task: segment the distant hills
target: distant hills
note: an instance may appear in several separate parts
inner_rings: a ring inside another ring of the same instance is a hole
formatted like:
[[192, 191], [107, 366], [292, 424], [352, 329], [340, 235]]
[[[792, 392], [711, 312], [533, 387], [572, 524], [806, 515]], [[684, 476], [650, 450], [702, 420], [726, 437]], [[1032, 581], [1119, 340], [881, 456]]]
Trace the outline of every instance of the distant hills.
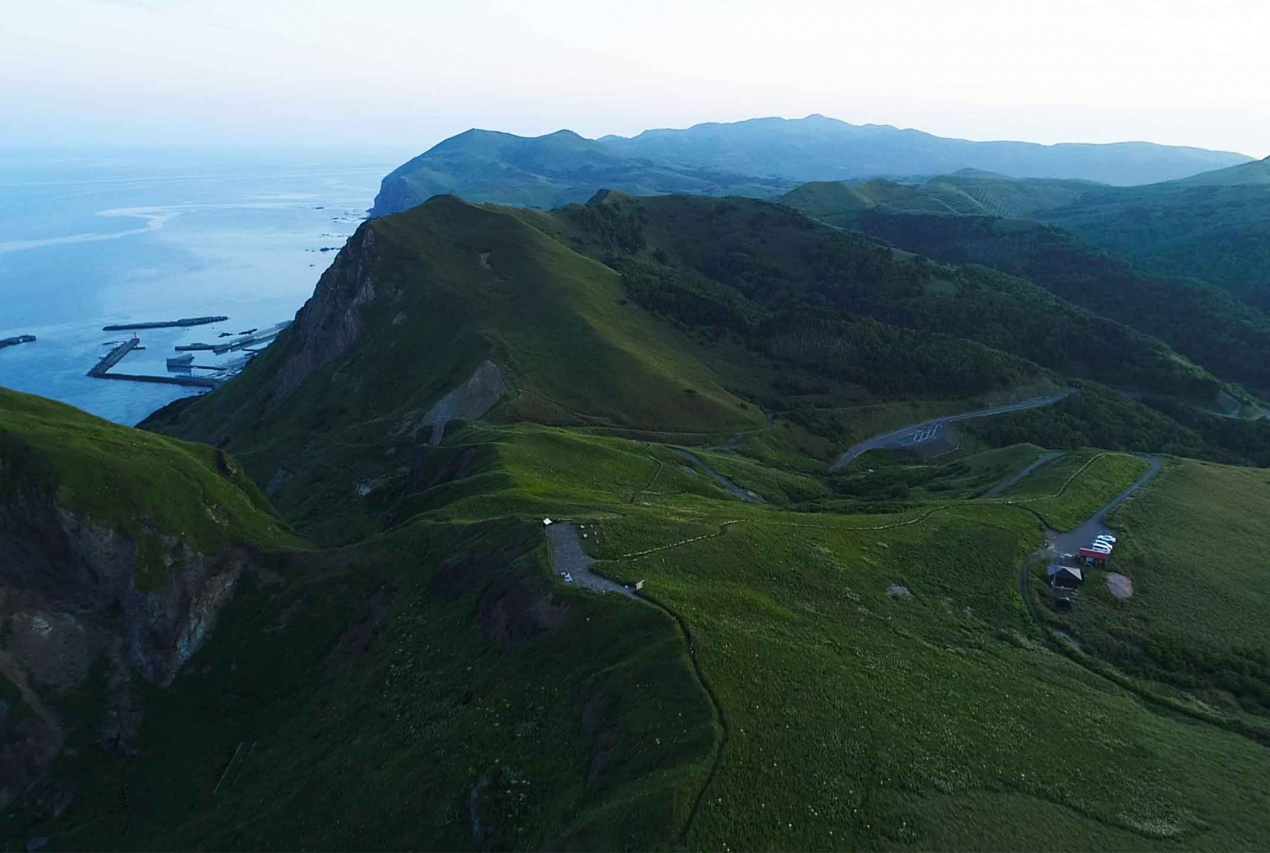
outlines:
[[584, 138], [568, 130], [534, 138], [483, 130], [471, 130], [446, 140], [385, 176], [371, 212], [375, 216], [404, 211], [436, 195], [455, 194], [469, 200], [545, 208], [583, 202], [601, 188], [611, 188], [639, 195], [668, 194], [776, 196], [795, 182], [772, 177], [759, 179], [741, 174], [730, 174], [709, 166], [688, 167], [634, 156], [605, 143]]
[[1270, 309], [1270, 158], [1177, 181], [1130, 188], [1109, 188], [1083, 196], [1079, 202], [1042, 213], [1039, 217], [1062, 227], [1113, 254], [1153, 273], [1199, 278], [1218, 285], [1262, 309]]
[[905, 249], [953, 263], [980, 263], [1037, 281], [1064, 298], [1112, 316], [1164, 340], [1211, 369], [1262, 390], [1270, 389], [1270, 373], [1264, 365], [1270, 321], [1265, 312], [1270, 306], [1270, 159], [1179, 180], [1137, 187], [1114, 187], [1082, 181], [1019, 179], [979, 172], [964, 172], [906, 183], [885, 180], [808, 183], [788, 193], [781, 201], [832, 225], [865, 231]]
[[455, 194], [469, 200], [547, 208], [584, 200], [603, 187], [642, 195], [679, 193], [773, 197], [801, 182], [938, 174], [976, 168], [1010, 177], [1088, 180], [1124, 186], [1174, 180], [1249, 163], [1243, 154], [1141, 143], [1043, 145], [1019, 142], [981, 142], [943, 138], [915, 130], [879, 125], [855, 125], [816, 114], [802, 119], [763, 118], [733, 123], [708, 123], [681, 130], [650, 130], [631, 138], [611, 136], [592, 141], [566, 130], [533, 139], [485, 130], [471, 130], [444, 141], [385, 176], [371, 213], [377, 216], [402, 211], [438, 194]]

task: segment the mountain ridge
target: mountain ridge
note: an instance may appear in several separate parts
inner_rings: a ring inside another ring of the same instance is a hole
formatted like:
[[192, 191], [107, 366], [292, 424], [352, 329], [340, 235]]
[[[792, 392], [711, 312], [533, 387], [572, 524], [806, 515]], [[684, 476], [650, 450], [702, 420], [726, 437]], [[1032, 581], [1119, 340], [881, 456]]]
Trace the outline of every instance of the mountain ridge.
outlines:
[[1177, 179], [1251, 161], [1241, 154], [1142, 142], [1052, 144], [952, 139], [888, 125], [856, 125], [815, 114], [802, 119], [764, 118], [728, 123], [702, 123], [686, 129], [654, 129], [629, 138], [610, 135], [591, 140], [566, 129], [534, 138], [474, 128], [442, 141], [385, 176], [371, 213], [377, 216], [404, 210], [437, 194], [454, 193], [470, 201], [549, 208], [583, 201], [604, 187], [640, 194], [745, 195], [770, 198], [806, 181], [945, 173], [966, 168], [981, 168], [1018, 177], [1076, 178], [1129, 185]]

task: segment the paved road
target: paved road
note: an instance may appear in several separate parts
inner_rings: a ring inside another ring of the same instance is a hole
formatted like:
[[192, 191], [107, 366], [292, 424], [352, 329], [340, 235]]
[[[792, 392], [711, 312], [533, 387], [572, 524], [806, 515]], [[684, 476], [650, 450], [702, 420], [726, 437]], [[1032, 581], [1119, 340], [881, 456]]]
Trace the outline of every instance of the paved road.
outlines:
[[768, 503], [763, 497], [751, 491], [744, 489], [734, 482], [720, 474], [703, 461], [700, 457], [688, 451], [677, 448], [672, 448], [673, 453], [693, 462], [703, 470], [708, 475], [736, 497], [746, 502], [762, 504]]
[[640, 600], [633, 590], [597, 574], [591, 570], [595, 560], [585, 553], [582, 547], [578, 529], [574, 524], [566, 522], [558, 522], [546, 527], [552, 566], [563, 577], [567, 572], [572, 579], [573, 584], [601, 593], [616, 593], [633, 599]]
[[[1063, 563], [1062, 555], [1076, 552], [1080, 548], [1089, 546], [1097, 535], [1111, 532], [1105, 523], [1105, 516], [1153, 479], [1161, 469], [1163, 463], [1158, 458], [1146, 457], [1150, 467], [1139, 479], [1082, 524], [1068, 533], [1050, 533], [1051, 540], [1046, 549], [1046, 557], [1057, 563]], [[1074, 566], [1074, 562], [1066, 561]]]
[[870, 450], [888, 448], [894, 449], [914, 447], [929, 441], [943, 437], [949, 423], [965, 420], [1009, 413], [1051, 405], [1060, 401], [1072, 393], [1075, 389], [1069, 388], [1060, 394], [1054, 396], [1029, 400], [966, 413], [935, 418], [866, 439], [847, 450], [830, 467], [830, 471], [838, 471], [862, 454]]
[[1061, 451], [1048, 451], [1032, 463], [1019, 472], [982, 495], [983, 499], [996, 497], [1023, 480], [1041, 466], [1064, 455]]

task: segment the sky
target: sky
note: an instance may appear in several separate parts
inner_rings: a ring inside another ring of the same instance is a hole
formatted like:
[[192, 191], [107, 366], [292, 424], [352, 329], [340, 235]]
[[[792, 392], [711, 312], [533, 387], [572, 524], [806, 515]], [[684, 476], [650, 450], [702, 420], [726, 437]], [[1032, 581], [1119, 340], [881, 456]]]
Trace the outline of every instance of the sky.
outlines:
[[589, 137], [773, 115], [795, 118], [817, 112], [855, 123], [892, 124], [960, 138], [1099, 142], [1143, 140], [1270, 155], [1270, 48], [1270, 3], [1260, 0], [727, 0], [51, 0], [7, 2], [0, 34], [0, 145], [36, 147], [125, 146], [225, 146], [336, 148], [393, 152], [407, 157], [472, 126], [534, 136], [567, 127]]

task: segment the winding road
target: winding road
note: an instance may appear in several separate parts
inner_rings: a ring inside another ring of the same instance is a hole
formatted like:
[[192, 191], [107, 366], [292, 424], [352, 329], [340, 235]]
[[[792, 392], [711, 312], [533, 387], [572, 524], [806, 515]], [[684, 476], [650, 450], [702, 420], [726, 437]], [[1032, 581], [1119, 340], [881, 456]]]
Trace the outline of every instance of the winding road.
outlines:
[[831, 472], [840, 470], [868, 450], [889, 448], [893, 449], [912, 448], [931, 440], [941, 438], [947, 429], [947, 425], [954, 422], [1015, 412], [1052, 405], [1064, 399], [1074, 392], [1075, 388], [1067, 388], [1062, 393], [1049, 397], [1033, 399], [960, 414], [938, 417], [869, 438], [851, 447], [838, 458], [830, 467]]

